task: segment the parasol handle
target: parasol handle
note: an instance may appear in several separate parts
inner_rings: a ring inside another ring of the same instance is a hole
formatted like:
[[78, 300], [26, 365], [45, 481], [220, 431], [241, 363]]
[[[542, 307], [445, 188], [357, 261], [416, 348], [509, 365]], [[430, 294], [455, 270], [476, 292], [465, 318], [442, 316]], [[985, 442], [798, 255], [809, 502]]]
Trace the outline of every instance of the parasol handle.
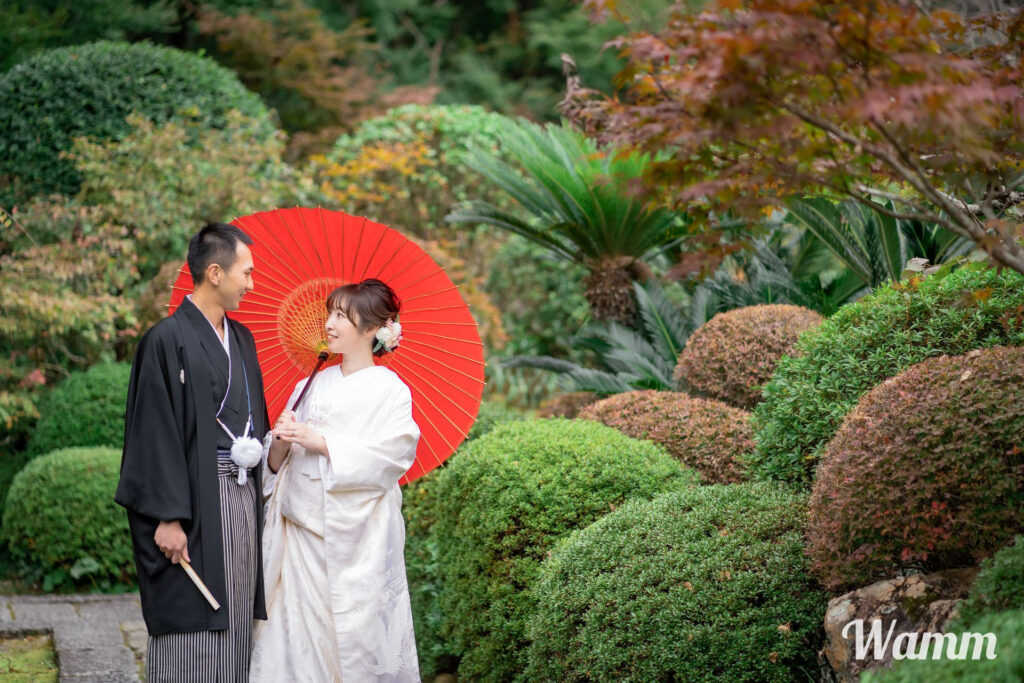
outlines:
[[[319, 353], [317, 363], [302, 390], [290, 409], [293, 413], [302, 402], [310, 387], [313, 379], [329, 356], [328, 350], [324, 350]], [[276, 436], [275, 439], [280, 440], [280, 436]]]

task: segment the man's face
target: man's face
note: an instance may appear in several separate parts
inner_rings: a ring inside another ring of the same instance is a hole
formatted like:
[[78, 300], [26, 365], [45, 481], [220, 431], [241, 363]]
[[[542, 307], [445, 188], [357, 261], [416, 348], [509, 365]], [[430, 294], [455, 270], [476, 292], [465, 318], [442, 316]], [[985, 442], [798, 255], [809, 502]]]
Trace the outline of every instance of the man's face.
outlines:
[[254, 269], [254, 264], [251, 251], [244, 243], [236, 242], [236, 258], [230, 269], [222, 274], [217, 290], [220, 294], [221, 302], [225, 310], [237, 310], [245, 294], [254, 289], [252, 274]]

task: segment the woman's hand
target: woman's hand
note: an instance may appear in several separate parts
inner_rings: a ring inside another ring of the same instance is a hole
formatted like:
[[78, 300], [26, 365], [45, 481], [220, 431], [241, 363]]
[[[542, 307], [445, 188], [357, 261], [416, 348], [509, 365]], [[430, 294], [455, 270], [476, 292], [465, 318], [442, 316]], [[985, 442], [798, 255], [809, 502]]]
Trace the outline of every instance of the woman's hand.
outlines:
[[284, 410], [280, 415], [271, 431], [274, 437], [271, 441], [271, 445], [267, 460], [267, 464], [271, 472], [276, 473], [278, 472], [290, 448], [290, 442], [285, 441], [278, 435], [280, 431], [285, 429], [296, 422], [296, 417], [293, 411]]
[[325, 453], [327, 449], [326, 442], [323, 436], [309, 424], [295, 421], [294, 419], [282, 425], [280, 420], [273, 433], [287, 443], [295, 443], [310, 451]]

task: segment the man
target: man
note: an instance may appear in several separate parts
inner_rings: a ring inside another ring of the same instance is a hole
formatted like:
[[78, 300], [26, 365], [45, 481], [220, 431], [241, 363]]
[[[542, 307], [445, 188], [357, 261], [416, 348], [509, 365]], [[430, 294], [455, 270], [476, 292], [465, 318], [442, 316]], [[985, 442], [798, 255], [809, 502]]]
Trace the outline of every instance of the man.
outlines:
[[[143, 612], [149, 633], [146, 681], [247, 681], [253, 619], [265, 619], [260, 541], [262, 515], [260, 468], [250, 469], [247, 484], [239, 484], [238, 467], [230, 456], [235, 437], [251, 435], [261, 439], [269, 428], [262, 379], [252, 333], [242, 324], [229, 320], [225, 311], [236, 310], [245, 294], [253, 289], [251, 239], [237, 227], [216, 222], [206, 226], [189, 241], [188, 262], [195, 288], [173, 315], [157, 323], [142, 337], [134, 357], [127, 401], [125, 439], [120, 480], [114, 499], [127, 509], [140, 587]], [[222, 607], [214, 611], [180, 565], [182, 559], [188, 561]]]

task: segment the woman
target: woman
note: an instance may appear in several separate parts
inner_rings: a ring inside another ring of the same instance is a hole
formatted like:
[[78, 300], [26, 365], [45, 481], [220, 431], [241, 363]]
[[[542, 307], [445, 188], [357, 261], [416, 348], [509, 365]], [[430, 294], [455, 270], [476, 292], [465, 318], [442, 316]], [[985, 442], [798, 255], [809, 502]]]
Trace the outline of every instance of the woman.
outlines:
[[[263, 540], [268, 620], [256, 626], [250, 681], [296, 682], [345, 681], [419, 681], [418, 666], [404, 560], [404, 527], [398, 481], [414, 461], [420, 431], [412, 418], [411, 391], [392, 370], [374, 364], [374, 357], [393, 351], [402, 338], [397, 320], [401, 303], [391, 288], [380, 280], [371, 279], [337, 288], [327, 299], [328, 318], [326, 324], [328, 351], [343, 355], [342, 363], [318, 374], [297, 413], [283, 412], [265, 444], [264, 495], [269, 497]], [[300, 381], [287, 405], [292, 405], [306, 380]]]

